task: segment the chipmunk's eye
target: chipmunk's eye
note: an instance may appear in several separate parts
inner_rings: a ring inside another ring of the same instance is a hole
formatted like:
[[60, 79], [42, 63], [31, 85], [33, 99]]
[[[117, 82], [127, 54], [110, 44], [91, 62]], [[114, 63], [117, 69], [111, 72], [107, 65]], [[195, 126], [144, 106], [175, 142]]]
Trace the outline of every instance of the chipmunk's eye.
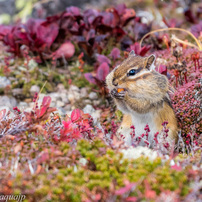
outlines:
[[136, 69], [132, 69], [128, 72], [127, 76], [132, 76], [136, 74]]

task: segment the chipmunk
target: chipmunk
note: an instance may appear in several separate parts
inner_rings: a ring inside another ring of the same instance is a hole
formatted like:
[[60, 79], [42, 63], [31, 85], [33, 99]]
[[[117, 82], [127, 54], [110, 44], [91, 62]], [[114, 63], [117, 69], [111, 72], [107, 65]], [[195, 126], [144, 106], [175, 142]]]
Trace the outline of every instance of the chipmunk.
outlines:
[[133, 124], [135, 128], [135, 134], [140, 136], [145, 132], [144, 128], [148, 123], [150, 130], [148, 140], [149, 141], [151, 148], [154, 143], [154, 134], [157, 132], [161, 132], [163, 127], [162, 124], [166, 120], [168, 123], [167, 127], [169, 130], [167, 139], [169, 143], [176, 141], [178, 137], [177, 132], [177, 121], [173, 110], [168, 92], [169, 90], [169, 85], [168, 80], [166, 76], [162, 75], [154, 70], [155, 66], [154, 67], [155, 56], [151, 55], [147, 57], [141, 57], [135, 55], [134, 51], [130, 51], [128, 58], [124, 60], [121, 64], [116, 67], [107, 75], [106, 79], [106, 83], [110, 93], [114, 99], [116, 105], [124, 114], [122, 122], [118, 130], [118, 133], [123, 135], [125, 141], [127, 145], [131, 145], [132, 141], [130, 133], [132, 132], [131, 127]]

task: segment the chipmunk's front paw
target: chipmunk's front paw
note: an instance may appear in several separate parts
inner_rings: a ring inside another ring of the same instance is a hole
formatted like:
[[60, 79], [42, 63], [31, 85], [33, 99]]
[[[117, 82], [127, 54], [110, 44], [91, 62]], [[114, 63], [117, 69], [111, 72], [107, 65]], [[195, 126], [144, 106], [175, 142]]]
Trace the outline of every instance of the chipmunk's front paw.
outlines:
[[125, 97], [126, 91], [124, 89], [120, 91], [121, 90], [117, 89], [114, 88], [111, 92], [112, 97], [119, 99], [123, 99]]

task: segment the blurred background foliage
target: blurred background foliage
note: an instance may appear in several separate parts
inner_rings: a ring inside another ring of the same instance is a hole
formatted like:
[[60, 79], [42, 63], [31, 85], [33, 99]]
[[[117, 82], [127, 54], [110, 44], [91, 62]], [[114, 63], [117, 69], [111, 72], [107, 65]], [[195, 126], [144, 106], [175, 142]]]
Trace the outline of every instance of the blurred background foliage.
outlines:
[[[40, 18], [45, 18], [48, 16], [57, 14], [65, 10], [69, 6], [76, 6], [83, 9], [94, 8], [101, 10], [106, 8], [112, 5], [123, 3], [128, 7], [134, 8], [136, 11], [145, 8], [150, 12], [156, 15], [160, 14], [161, 15], [167, 15], [171, 16], [172, 13], [161, 13], [159, 8], [160, 8], [165, 4], [173, 4], [177, 3], [181, 5], [176, 11], [178, 14], [183, 13], [183, 11], [189, 8], [195, 6], [199, 5], [192, 5], [195, 3], [200, 3], [200, 0], [101, 0], [103, 1], [95, 0], [0, 0], [0, 24], [7, 24], [14, 23], [20, 21], [25, 22], [29, 17]], [[169, 11], [173, 12], [172, 10], [168, 9]]]

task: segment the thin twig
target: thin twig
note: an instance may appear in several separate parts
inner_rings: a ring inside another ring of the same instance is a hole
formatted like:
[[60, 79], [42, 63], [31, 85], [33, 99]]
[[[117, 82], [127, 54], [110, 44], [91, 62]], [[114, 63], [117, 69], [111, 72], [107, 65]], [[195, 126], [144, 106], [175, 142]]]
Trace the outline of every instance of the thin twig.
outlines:
[[[180, 28], [164, 28], [162, 29], [158, 29], [150, 32], [143, 36], [140, 42], [140, 48], [142, 45], [142, 43], [145, 38], [149, 35], [157, 32], [168, 31], [173, 31], [171, 30], [176, 31], [181, 31], [185, 32], [191, 36], [192, 36], [192, 37], [196, 42], [198, 46], [195, 46], [194, 44], [187, 42], [181, 41], [180, 39], [180, 43], [181, 43], [194, 47], [200, 51], [202, 51], [202, 45], [198, 39], [190, 32], [184, 29]], [[177, 40], [179, 40], [178, 38]]]

